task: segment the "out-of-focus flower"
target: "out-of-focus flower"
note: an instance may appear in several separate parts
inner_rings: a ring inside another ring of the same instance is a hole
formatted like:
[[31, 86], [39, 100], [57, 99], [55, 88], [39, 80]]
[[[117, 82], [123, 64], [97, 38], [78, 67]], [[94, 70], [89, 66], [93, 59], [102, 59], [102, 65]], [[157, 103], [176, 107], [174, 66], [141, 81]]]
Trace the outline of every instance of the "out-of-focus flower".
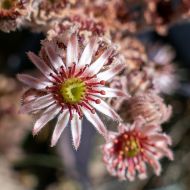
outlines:
[[129, 94], [133, 96], [134, 95], [136, 95], [144, 93], [150, 90], [153, 90], [153, 85], [151, 77], [150, 78], [146, 71], [142, 70], [133, 70], [135, 71], [131, 71], [131, 72], [126, 74], [127, 80], [127, 87]]
[[115, 0], [108, 0], [104, 1], [100, 0], [93, 0], [95, 1], [90, 1], [90, 2], [86, 7], [86, 14], [91, 15], [99, 19], [103, 22], [105, 22], [106, 26], [107, 26], [114, 36], [121, 36], [123, 32], [136, 32], [137, 29], [141, 23], [143, 19], [143, 11], [142, 7], [143, 1], [129, 0], [128, 1], [124, 0], [119, 0], [121, 1]]
[[62, 20], [55, 20], [52, 24], [49, 31], [48, 32], [48, 39], [52, 39], [57, 36], [63, 34], [67, 33], [66, 31], [72, 30], [72, 31], [77, 33], [79, 35], [80, 41], [88, 42], [89, 40], [92, 36], [104, 37], [110, 38], [110, 36], [109, 32], [103, 22], [99, 21], [95, 18], [91, 17], [89, 18], [82, 13], [80, 14], [74, 14], [70, 15]]
[[152, 166], [156, 175], [160, 175], [161, 171], [161, 166], [159, 160], [165, 156], [166, 156], [171, 160], [173, 160], [173, 154], [167, 145], [171, 145], [171, 140], [169, 136], [161, 132], [161, 127], [157, 124], [147, 124], [142, 118], [138, 118], [132, 125], [128, 125], [120, 124], [118, 133], [112, 132], [108, 135], [108, 139], [106, 144], [102, 148], [103, 155], [103, 159], [106, 165], [107, 169], [111, 175], [116, 176], [122, 180], [128, 179], [131, 181], [133, 181], [137, 175], [141, 180], [147, 177], [146, 163]]
[[124, 119], [129, 122], [132, 122], [136, 120], [139, 116], [143, 117], [146, 121], [148, 123], [154, 123], [161, 124], [165, 122], [170, 118], [172, 110], [171, 106], [166, 106], [164, 103], [162, 98], [158, 96], [155, 92], [151, 91], [149, 92], [143, 93], [128, 99], [122, 114]]
[[144, 67], [144, 63], [145, 65], [147, 61], [147, 55], [145, 50], [145, 46], [136, 38], [131, 37], [127, 37], [123, 39], [121, 39], [119, 40], [121, 48], [121, 50], [120, 50], [125, 59], [126, 68], [127, 72], [130, 72], [134, 70], [140, 70], [143, 65]]
[[41, 0], [37, 0], [33, 2], [32, 7], [31, 18], [29, 22], [26, 24], [30, 27], [35, 31], [45, 32], [45, 33], [49, 30], [55, 26], [53, 25], [57, 22], [60, 23], [64, 22], [64, 19], [74, 14], [78, 14], [82, 13], [82, 9], [80, 9], [80, 7], [84, 7], [85, 4], [85, 0]]
[[65, 54], [67, 58], [63, 59], [57, 54], [55, 45], [50, 42], [43, 47], [46, 54], [46, 59], [43, 59], [31, 52], [28, 53], [28, 56], [45, 77], [43, 80], [27, 75], [18, 75], [19, 80], [30, 87], [46, 93], [45, 95], [35, 99], [28, 103], [22, 105], [21, 112], [28, 113], [38, 110], [43, 110], [39, 118], [34, 125], [33, 134], [37, 134], [45, 125], [47, 123], [58, 115], [58, 120], [55, 127], [52, 138], [51, 145], [54, 146], [57, 142], [66, 125], [70, 122], [73, 141], [75, 149], [79, 147], [82, 129], [82, 119], [84, 114], [86, 117], [102, 135], [106, 136], [107, 130], [95, 110], [96, 109], [106, 115], [116, 120], [120, 119], [119, 117], [111, 107], [105, 103], [102, 97], [108, 97], [127, 96], [124, 92], [112, 88], [104, 87], [106, 81], [110, 79], [124, 68], [124, 65], [119, 57], [115, 57], [110, 60], [110, 58], [114, 52], [114, 46], [111, 46], [97, 56], [98, 48], [98, 38], [92, 38], [84, 48], [79, 48], [81, 45], [76, 34], [72, 34], [68, 41]]
[[15, 161], [13, 160], [18, 159], [22, 152], [21, 148], [21, 144], [23, 140], [26, 136], [29, 130], [29, 128], [32, 123], [32, 118], [26, 115], [18, 115], [18, 110], [21, 92], [21, 86], [19, 86], [18, 82], [12, 78], [8, 77], [4, 75], [0, 75], [0, 153], [4, 155], [7, 160]]
[[15, 30], [20, 26], [21, 26], [24, 21], [24, 19], [30, 15], [31, 5], [31, 1], [33, 0], [1, 0], [0, 3], [0, 30], [4, 31], [5, 32], [9, 32]]
[[149, 50], [148, 51], [150, 61], [149, 61], [144, 69], [152, 80], [153, 85], [155, 90], [159, 93], [170, 94], [174, 92], [179, 86], [179, 76], [177, 75], [177, 71], [176, 64], [172, 63], [175, 57], [175, 53], [174, 52], [171, 48], [170, 46], [162, 46], [158, 45], [156, 46], [151, 46]]

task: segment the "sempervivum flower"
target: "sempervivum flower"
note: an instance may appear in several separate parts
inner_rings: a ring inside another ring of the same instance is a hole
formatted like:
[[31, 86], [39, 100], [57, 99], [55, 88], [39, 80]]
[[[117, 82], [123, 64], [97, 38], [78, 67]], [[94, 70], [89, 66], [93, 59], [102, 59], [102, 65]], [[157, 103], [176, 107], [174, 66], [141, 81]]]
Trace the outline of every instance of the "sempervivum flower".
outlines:
[[126, 62], [126, 67], [128, 72], [135, 70], [139, 70], [146, 64], [147, 60], [147, 55], [145, 50], [145, 46], [136, 38], [131, 37], [127, 37], [123, 39], [119, 39], [121, 46], [121, 52], [125, 58]]
[[147, 65], [144, 69], [148, 74], [151, 79], [152, 77], [152, 81], [155, 89], [158, 93], [171, 94], [179, 87], [179, 77], [177, 73], [177, 69], [175, 63], [174, 65], [173, 61], [175, 57], [175, 53], [170, 46], [162, 46], [158, 44], [154, 46], [150, 46], [150, 48], [148, 52], [150, 61], [149, 61]]
[[28, 55], [31, 60], [47, 79], [42, 80], [28, 75], [18, 75], [19, 80], [33, 88], [46, 93], [45, 95], [36, 98], [28, 103], [22, 105], [21, 112], [32, 112], [36, 110], [43, 110], [40, 118], [36, 122], [34, 126], [33, 133], [35, 136], [45, 125], [45, 124], [54, 118], [58, 115], [58, 119], [53, 133], [51, 145], [54, 146], [57, 142], [63, 130], [70, 121], [74, 147], [77, 149], [79, 145], [82, 131], [82, 119], [84, 114], [88, 120], [89, 120], [102, 135], [106, 136], [107, 131], [103, 123], [96, 112], [95, 109], [116, 120], [120, 117], [107, 105], [101, 97], [106, 97], [125, 96], [125, 93], [104, 86], [106, 81], [113, 77], [117, 73], [123, 69], [123, 65], [118, 57], [113, 60], [111, 65], [109, 64], [114, 48], [111, 46], [106, 50], [97, 58], [96, 53], [98, 50], [98, 41], [96, 38], [92, 38], [83, 50], [79, 48], [81, 46], [76, 35], [72, 34], [68, 41], [66, 52], [66, 59], [62, 58], [55, 52], [55, 48], [50, 41], [43, 47], [46, 53], [47, 59], [44, 60], [33, 53], [29, 52]]
[[165, 105], [162, 98], [158, 96], [155, 92], [151, 91], [144, 93], [131, 97], [133, 98], [128, 99], [126, 105], [127, 109], [124, 111], [123, 116], [127, 121], [132, 122], [136, 120], [139, 116], [143, 117], [146, 121], [148, 123], [156, 123], [161, 124], [167, 121], [170, 117], [172, 112], [172, 108], [170, 105], [168, 106]]
[[160, 159], [166, 156], [171, 160], [173, 160], [173, 154], [167, 145], [171, 145], [171, 140], [169, 136], [159, 131], [162, 129], [159, 125], [155, 124], [145, 124], [142, 118], [138, 118], [132, 125], [128, 125], [120, 124], [118, 133], [110, 132], [107, 142], [102, 149], [103, 155], [103, 159], [110, 174], [118, 177], [122, 180], [128, 179], [132, 182], [138, 174], [139, 179], [143, 179], [147, 177], [146, 164], [151, 165], [153, 168], [156, 175], [160, 175], [161, 171]]
[[25, 18], [29, 15], [30, 5], [31, 0], [1, 0], [0, 3], [0, 30], [4, 31], [5, 32], [9, 32], [13, 30], [14, 30], [21, 25], [24, 19]]

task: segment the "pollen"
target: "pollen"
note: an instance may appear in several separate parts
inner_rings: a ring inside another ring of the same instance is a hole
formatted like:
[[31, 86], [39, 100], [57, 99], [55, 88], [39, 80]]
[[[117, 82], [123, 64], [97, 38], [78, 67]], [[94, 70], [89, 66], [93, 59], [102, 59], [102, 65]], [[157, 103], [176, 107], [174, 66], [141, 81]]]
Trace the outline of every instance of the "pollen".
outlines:
[[69, 79], [68, 79], [61, 84], [61, 86], [60, 91], [61, 95], [66, 103], [72, 104], [76, 104], [81, 102], [84, 98], [86, 93], [86, 86], [85, 82], [78, 78], [71, 78]]

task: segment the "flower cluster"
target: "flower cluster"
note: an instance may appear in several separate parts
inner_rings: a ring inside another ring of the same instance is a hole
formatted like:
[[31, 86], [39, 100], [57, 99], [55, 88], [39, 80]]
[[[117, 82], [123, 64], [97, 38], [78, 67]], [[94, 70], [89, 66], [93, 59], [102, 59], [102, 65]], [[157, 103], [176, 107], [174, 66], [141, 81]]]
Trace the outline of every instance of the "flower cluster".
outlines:
[[[172, 160], [174, 156], [169, 148], [171, 141], [170, 137], [162, 131], [162, 124], [168, 121], [171, 116], [172, 110], [171, 105], [166, 105], [161, 95], [174, 93], [180, 81], [173, 63], [175, 55], [171, 47], [158, 44], [154, 46], [145, 45], [134, 36], [136, 32], [151, 28], [160, 34], [166, 34], [169, 26], [180, 19], [189, 18], [190, 5], [188, 0], [184, 0], [174, 7], [172, 0], [119, 0], [17, 0], [0, 0], [0, 30], [7, 32], [26, 26], [34, 32], [43, 32], [46, 37], [41, 43], [41, 48], [38, 55], [28, 51], [28, 57], [41, 73], [37, 75], [18, 74], [16, 78], [29, 87], [22, 96], [21, 113], [28, 113], [38, 117], [34, 125], [33, 134], [37, 135], [45, 126], [49, 122], [55, 118], [56, 122], [51, 141], [51, 146], [55, 146], [65, 128], [70, 125], [74, 149], [78, 149], [80, 144], [82, 131], [82, 123], [84, 116], [106, 140], [102, 148], [103, 159], [110, 174], [123, 179], [134, 180], [137, 174], [141, 179], [147, 177], [146, 164], [151, 165], [158, 176], [161, 171], [160, 159], [165, 156]], [[109, 131], [104, 121], [105, 117], [117, 122], [118, 132]], [[181, 8], [176, 12], [176, 6]]]

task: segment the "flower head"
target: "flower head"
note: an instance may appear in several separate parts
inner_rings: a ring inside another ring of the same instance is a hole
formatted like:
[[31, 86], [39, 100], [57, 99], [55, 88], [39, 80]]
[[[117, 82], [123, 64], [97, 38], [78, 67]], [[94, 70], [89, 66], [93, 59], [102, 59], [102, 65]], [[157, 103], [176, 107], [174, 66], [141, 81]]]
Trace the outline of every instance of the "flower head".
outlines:
[[127, 100], [126, 107], [128, 108], [122, 114], [126, 121], [131, 122], [135, 121], [139, 116], [143, 117], [146, 121], [148, 123], [156, 123], [161, 124], [165, 122], [170, 118], [172, 111], [172, 107], [170, 106], [166, 106], [164, 102], [163, 103], [163, 99], [154, 92], [152, 91], [148, 91], [150, 92], [143, 93], [135, 96]]
[[26, 17], [29, 13], [30, 4], [31, 0], [1, 0], [0, 3], [0, 30], [4, 31], [5, 32], [9, 32], [16, 29], [17, 27], [21, 25], [22, 22]]
[[[36, 97], [37, 98], [23, 104], [21, 108], [22, 113], [28, 112], [30, 113], [37, 110], [42, 110], [41, 116], [35, 123], [33, 131], [34, 135], [38, 133], [45, 125], [48, 122], [58, 115], [58, 118], [52, 138], [51, 146], [56, 144], [62, 132], [70, 121], [74, 147], [77, 149], [79, 145], [81, 136], [83, 114], [89, 120], [102, 135], [106, 136], [107, 131], [103, 123], [95, 110], [97, 110], [110, 117], [116, 120], [120, 119], [118, 115], [106, 104], [102, 98], [106, 97], [125, 96], [126, 94], [117, 90], [110, 88], [104, 86], [106, 81], [113, 77], [117, 73], [123, 69], [123, 65], [118, 57], [113, 57], [114, 47], [110, 46], [100, 55], [96, 54], [99, 48], [98, 39], [92, 38], [87, 45], [83, 49], [79, 41], [77, 35], [72, 34], [68, 41], [66, 49], [65, 56], [61, 57], [56, 51], [56, 45], [51, 41], [44, 44], [44, 54], [43, 58], [38, 56], [33, 53], [29, 52], [28, 55], [31, 60], [41, 72], [44, 75], [45, 79], [40, 79], [24, 74], [18, 76], [19, 80], [24, 83], [37, 90], [45, 93], [45, 95]], [[46, 54], [46, 60], [44, 58]]]
[[159, 160], [165, 156], [166, 156], [171, 160], [173, 160], [173, 154], [167, 145], [171, 145], [171, 140], [169, 136], [161, 132], [161, 127], [156, 124], [146, 124], [142, 118], [139, 118], [130, 126], [122, 124], [119, 127], [119, 132], [117, 133], [110, 132], [109, 137], [106, 144], [102, 147], [103, 155], [103, 159], [110, 174], [118, 177], [122, 180], [128, 179], [132, 182], [135, 178], [137, 174], [140, 179], [143, 179], [147, 177], [146, 164], [148, 164], [152, 166], [156, 175], [160, 175], [161, 171], [161, 166]]

